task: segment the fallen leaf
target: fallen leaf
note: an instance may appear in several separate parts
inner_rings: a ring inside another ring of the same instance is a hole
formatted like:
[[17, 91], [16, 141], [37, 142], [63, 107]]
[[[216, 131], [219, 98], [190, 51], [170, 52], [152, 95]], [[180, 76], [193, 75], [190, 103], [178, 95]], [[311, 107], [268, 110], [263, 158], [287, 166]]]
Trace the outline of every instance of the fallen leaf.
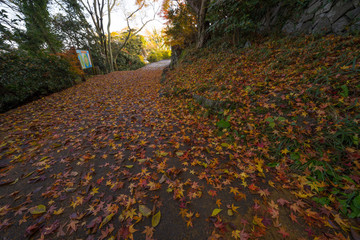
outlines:
[[154, 227], [154, 228], [159, 224], [161, 216], [161, 212], [159, 210], [159, 212], [155, 214], [152, 218], [152, 227]]
[[219, 214], [222, 210], [223, 209], [219, 209], [217, 208], [215, 209], [214, 209], [211, 215], [211, 216], [215, 216]]
[[34, 215], [41, 214], [45, 212], [46, 212], [46, 206], [42, 205], [37, 205], [39, 206], [36, 206], [32, 208], [29, 209], [29, 212]]
[[114, 214], [115, 213], [110, 213], [112, 214], [107, 215], [103, 220], [100, 225], [99, 228], [100, 229], [105, 225], [113, 218]]
[[149, 208], [144, 205], [139, 205], [139, 210], [142, 214], [143, 216], [148, 217], [150, 216], [152, 212]]

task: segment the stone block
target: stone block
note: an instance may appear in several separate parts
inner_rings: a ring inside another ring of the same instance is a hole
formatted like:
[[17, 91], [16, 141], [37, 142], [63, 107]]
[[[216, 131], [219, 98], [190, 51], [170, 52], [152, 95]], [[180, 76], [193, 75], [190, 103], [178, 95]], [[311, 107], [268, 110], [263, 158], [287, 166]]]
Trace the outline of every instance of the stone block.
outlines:
[[346, 16], [350, 18], [351, 20], [353, 19], [360, 14], [360, 7], [357, 8], [346, 13]]
[[325, 14], [326, 13], [330, 11], [332, 4], [332, 2], [329, 2], [328, 4], [327, 0], [323, 0], [323, 6], [318, 9], [315, 14], [315, 16], [319, 16], [323, 17]]
[[332, 25], [332, 31], [335, 33], [340, 35], [341, 34], [345, 31], [346, 27], [349, 26], [349, 22], [347, 18], [348, 17], [343, 16], [334, 23]]
[[315, 25], [312, 31], [313, 34], [325, 34], [329, 33], [332, 29], [331, 23], [327, 17], [322, 17], [324, 18], [320, 18]]
[[305, 14], [300, 18], [299, 22], [306, 22], [310, 20], [314, 17], [314, 14]]
[[360, 0], [352, 0], [354, 7], [359, 7], [360, 5]]
[[355, 23], [350, 27], [351, 32], [360, 32], [360, 21], [359, 21]]
[[250, 48], [251, 46], [251, 42], [250, 41], [246, 41], [245, 46], [244, 44], [244, 48]]
[[298, 32], [303, 34], [307, 34], [311, 33], [312, 27], [312, 22], [308, 21], [309, 22], [306, 22], [302, 24], [299, 26], [298, 24], [297, 29]]
[[289, 21], [283, 26], [282, 31], [283, 32], [284, 32], [288, 34], [290, 34], [294, 32], [295, 30], [295, 24], [293, 22]]
[[332, 2], [328, 2], [327, 0], [324, 0], [324, 4], [325, 4], [323, 8], [322, 6], [322, 10], [324, 14], [325, 13], [329, 12], [333, 4]]
[[308, 7], [309, 5], [309, 7], [313, 5], [317, 2], [319, 1], [317, 0], [313, 0], [309, 3]]
[[317, 1], [316, 1], [307, 8], [306, 12], [310, 14], [316, 12], [322, 4], [322, 2], [323, 1], [319, 0]]
[[340, 1], [334, 5], [330, 11], [328, 12], [327, 16], [332, 24], [333, 23], [334, 23], [346, 13], [353, 8], [353, 5], [351, 1], [347, 0], [348, 1], [345, 0], [341, 1]]

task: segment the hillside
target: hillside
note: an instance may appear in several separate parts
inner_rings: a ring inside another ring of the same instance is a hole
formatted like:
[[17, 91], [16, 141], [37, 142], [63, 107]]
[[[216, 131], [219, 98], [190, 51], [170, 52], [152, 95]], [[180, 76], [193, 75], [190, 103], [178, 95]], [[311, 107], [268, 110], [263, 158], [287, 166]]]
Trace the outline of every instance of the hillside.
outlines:
[[[289, 191], [294, 198], [307, 204], [312, 208], [299, 210], [309, 226], [313, 225], [328, 226], [354, 232], [359, 225], [360, 209], [359, 179], [360, 169], [359, 130], [360, 110], [359, 106], [360, 86], [359, 76], [360, 68], [359, 56], [360, 50], [360, 38], [332, 36], [322, 37], [306, 37], [275, 39], [263, 39], [249, 47], [238, 50], [214, 51], [216, 50], [187, 51], [173, 70], [167, 72], [163, 85], [163, 93], [179, 106], [173, 113], [185, 111], [194, 116], [192, 125], [202, 133], [206, 151], [224, 155], [219, 162], [224, 167], [218, 171], [243, 185], [240, 187], [260, 196], [268, 203], [274, 193], [264, 192], [263, 189], [281, 189]], [[263, 178], [262, 182], [257, 181], [257, 177]], [[266, 187], [257, 185], [266, 183]], [[241, 170], [241, 174], [233, 174]], [[295, 224], [297, 218], [292, 218]]]

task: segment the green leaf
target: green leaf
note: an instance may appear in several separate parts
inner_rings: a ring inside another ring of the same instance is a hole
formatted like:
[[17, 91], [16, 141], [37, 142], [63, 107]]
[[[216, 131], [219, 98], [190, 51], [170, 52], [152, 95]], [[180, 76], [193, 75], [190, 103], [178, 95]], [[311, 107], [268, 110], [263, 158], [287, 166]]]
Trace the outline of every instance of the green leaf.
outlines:
[[125, 167], [131, 169], [129, 168], [133, 168], [133, 165], [125, 165]]
[[355, 134], [353, 137], [353, 142], [355, 145], [359, 145], [359, 139], [358, 134]]
[[283, 117], [278, 117], [278, 121], [284, 121], [287, 120]]
[[222, 120], [221, 120], [217, 122], [217, 126], [220, 128], [229, 128], [231, 126], [229, 122]]
[[360, 208], [360, 193], [358, 196], [353, 199], [354, 206], [358, 208], [359, 210]]
[[296, 160], [295, 161], [300, 159], [300, 154], [298, 153], [290, 153], [290, 157], [292, 160]]
[[45, 211], [46, 213], [46, 206], [42, 205], [37, 205], [39, 206], [34, 207], [29, 210], [31, 214], [35, 215], [44, 213]]
[[339, 199], [338, 202], [339, 200], [340, 206], [340, 211], [344, 214], [346, 215], [347, 206], [348, 206], [346, 202], [346, 200]]
[[328, 198], [324, 197], [320, 198], [314, 197], [313, 200], [321, 204], [322, 205], [329, 205], [330, 201]]
[[143, 216], [148, 217], [150, 216], [152, 212], [149, 208], [144, 205], [139, 205], [139, 210], [142, 214]]
[[270, 122], [269, 125], [272, 129], [273, 128], [275, 127], [275, 123], [274, 122]]
[[153, 214], [152, 221], [152, 227], [156, 227], [159, 223], [161, 218], [161, 213], [159, 210], [159, 212], [154, 215]]
[[273, 163], [268, 163], [267, 166], [272, 167], [276, 167], [280, 164], [277, 162], [271, 162]]
[[344, 97], [348, 97], [349, 91], [347, 85], [343, 85], [342, 84], [341, 89], [344, 91], [339, 94]]
[[222, 210], [223, 209], [219, 209], [217, 208], [215, 209], [214, 209], [211, 215], [211, 216], [215, 216], [219, 214]]
[[274, 122], [274, 119], [271, 117], [269, 117], [265, 119], [267, 120], [265, 121], [270, 122]]

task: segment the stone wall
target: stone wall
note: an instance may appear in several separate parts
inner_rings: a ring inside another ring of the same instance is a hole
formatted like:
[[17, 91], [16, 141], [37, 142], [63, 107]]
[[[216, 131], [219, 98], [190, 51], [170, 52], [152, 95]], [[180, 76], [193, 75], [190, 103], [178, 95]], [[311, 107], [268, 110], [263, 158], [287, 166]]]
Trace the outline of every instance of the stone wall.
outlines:
[[281, 29], [281, 31], [289, 35], [306, 34], [328, 34], [332, 33], [340, 35], [351, 32], [360, 32], [360, 0], [312, 0], [305, 8], [300, 11], [290, 11], [289, 7], [287, 6], [280, 5], [270, 11], [264, 18], [260, 27], [260, 32], [268, 32], [275, 28]]

